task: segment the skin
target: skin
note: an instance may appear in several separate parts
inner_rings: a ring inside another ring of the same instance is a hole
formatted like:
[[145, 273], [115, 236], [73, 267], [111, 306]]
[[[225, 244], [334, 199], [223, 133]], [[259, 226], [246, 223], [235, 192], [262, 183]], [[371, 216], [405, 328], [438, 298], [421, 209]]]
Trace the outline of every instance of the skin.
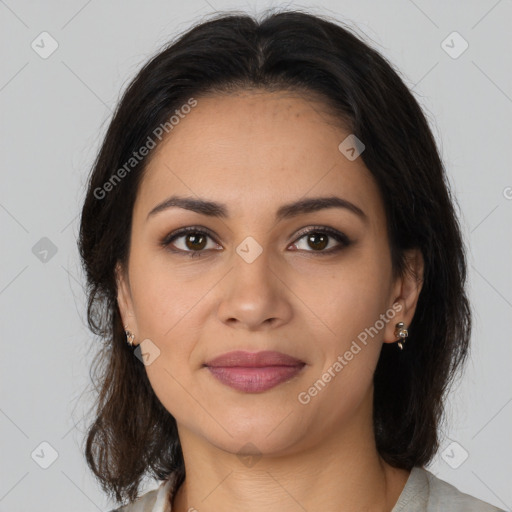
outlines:
[[[383, 343], [396, 343], [395, 322], [411, 323], [421, 288], [423, 263], [420, 252], [411, 249], [405, 256], [416, 276], [393, 277], [383, 202], [376, 184], [360, 157], [351, 162], [337, 148], [350, 132], [328, 117], [322, 104], [288, 93], [246, 91], [236, 95], [197, 98], [199, 103], [173, 130], [152, 155], [135, 202], [128, 267], [118, 269], [118, 302], [123, 321], [136, 336], [135, 345], [148, 338], [161, 352], [145, 369], [155, 393], [177, 422], [186, 468], [186, 479], [174, 499], [173, 512], [230, 510], [295, 512], [307, 510], [366, 511], [390, 511], [397, 501], [410, 473], [387, 465], [376, 451], [372, 421], [373, 375]], [[208, 359], [236, 349], [281, 351], [303, 360], [307, 365], [292, 379], [262, 393], [243, 393], [218, 382], [203, 365]], [[344, 367], [307, 405], [298, 402], [298, 393], [308, 390], [366, 328], [371, 326], [394, 305], [401, 309]], [[347, 199], [365, 212], [366, 222], [347, 209], [329, 208], [277, 222], [273, 215], [282, 204], [305, 198], [333, 195]], [[222, 202], [228, 207], [230, 216], [221, 220], [174, 206], [147, 219], [150, 210], [173, 194]], [[296, 236], [301, 228], [325, 225], [347, 234], [352, 243], [346, 247], [330, 237], [328, 248], [342, 246], [340, 251], [324, 255], [304, 237]], [[199, 258], [188, 256], [197, 246], [186, 235], [173, 241], [175, 248], [189, 253], [174, 254], [158, 243], [167, 235], [187, 225], [208, 228], [213, 234]], [[236, 247], [249, 235], [262, 247], [262, 253], [250, 264], [238, 255]], [[256, 456], [250, 463], [238, 455]]]

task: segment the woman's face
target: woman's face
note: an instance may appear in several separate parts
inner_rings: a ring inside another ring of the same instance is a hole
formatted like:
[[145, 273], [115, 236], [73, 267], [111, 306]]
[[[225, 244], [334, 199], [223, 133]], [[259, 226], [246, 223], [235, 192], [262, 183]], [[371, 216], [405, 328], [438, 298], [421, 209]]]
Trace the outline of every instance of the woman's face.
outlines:
[[[411, 280], [393, 279], [384, 208], [377, 186], [359, 156], [340, 144], [351, 134], [329, 120], [320, 104], [283, 93], [249, 92], [234, 96], [200, 97], [190, 113], [182, 118], [152, 156], [134, 206], [128, 272], [120, 275], [118, 300], [124, 322], [142, 344], [148, 378], [158, 398], [179, 424], [180, 436], [190, 435], [235, 454], [250, 442], [261, 453], [284, 453], [303, 449], [340, 432], [352, 432], [371, 422], [373, 375], [383, 342], [393, 342], [396, 322], [411, 322], [419, 289]], [[288, 366], [281, 361], [260, 362], [265, 368], [248, 368], [234, 360], [217, 369], [204, 365], [218, 356], [233, 351], [276, 351], [294, 357], [300, 364]], [[172, 196], [217, 203], [197, 211], [177, 206], [151, 211]], [[339, 206], [301, 208], [288, 205], [324, 198], [340, 198]], [[171, 243], [169, 235], [184, 227], [194, 227], [194, 232], [177, 236]]]

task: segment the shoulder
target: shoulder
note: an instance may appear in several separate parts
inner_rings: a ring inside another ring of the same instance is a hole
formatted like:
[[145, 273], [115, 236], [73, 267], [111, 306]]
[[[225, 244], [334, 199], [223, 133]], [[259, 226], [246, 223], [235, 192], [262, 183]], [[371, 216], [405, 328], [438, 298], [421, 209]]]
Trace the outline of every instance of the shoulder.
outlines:
[[411, 511], [411, 507], [418, 512], [504, 512], [503, 510], [477, 498], [459, 491], [456, 487], [439, 478], [425, 468], [419, 467], [415, 467], [411, 472], [410, 476], [395, 508], [393, 508], [393, 512]]
[[161, 482], [158, 488], [152, 490], [140, 496], [133, 502], [116, 509], [112, 510], [108, 512], [171, 512], [171, 508], [168, 500], [170, 491], [173, 484], [173, 479], [172, 477]]
[[126, 505], [109, 512], [152, 512], [155, 504], [158, 492], [158, 489], [155, 489], [144, 494], [132, 503]]
[[[422, 470], [426, 472], [429, 483], [430, 491], [429, 510], [435, 511], [442, 510], [452, 510], [456, 512], [504, 512], [498, 508], [477, 498], [459, 491], [457, 488], [445, 481], [440, 479], [426, 469]], [[448, 504], [451, 508], [447, 509]]]

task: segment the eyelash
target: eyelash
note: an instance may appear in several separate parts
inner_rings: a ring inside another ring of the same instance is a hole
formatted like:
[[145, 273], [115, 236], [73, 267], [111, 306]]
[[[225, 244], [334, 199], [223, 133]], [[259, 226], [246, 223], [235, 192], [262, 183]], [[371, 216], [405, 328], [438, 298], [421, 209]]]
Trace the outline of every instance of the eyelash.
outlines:
[[[331, 228], [324, 226], [314, 226], [300, 232], [293, 243], [295, 243], [309, 234], [314, 233], [327, 234], [342, 245], [327, 250], [317, 251], [311, 250], [305, 252], [311, 252], [321, 256], [333, 254], [351, 245], [352, 241], [343, 233]], [[165, 236], [160, 242], [161, 246], [172, 252], [190, 257], [200, 257], [206, 250], [190, 251], [185, 251], [181, 249], [173, 249], [169, 247], [173, 241], [180, 237], [190, 233], [205, 235], [209, 237], [217, 243], [214, 238], [212, 233], [204, 228], [190, 226], [178, 230]]]

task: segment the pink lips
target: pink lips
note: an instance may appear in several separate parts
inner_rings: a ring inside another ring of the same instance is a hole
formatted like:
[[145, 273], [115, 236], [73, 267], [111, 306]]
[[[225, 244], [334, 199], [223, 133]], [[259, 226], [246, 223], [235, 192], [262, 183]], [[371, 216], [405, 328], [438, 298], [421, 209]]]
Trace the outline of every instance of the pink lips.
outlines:
[[252, 393], [261, 392], [272, 388], [296, 375], [305, 365], [305, 363], [291, 356], [276, 351], [246, 352], [241, 350], [227, 353], [208, 361], [205, 365], [212, 374], [221, 382], [237, 390]]

